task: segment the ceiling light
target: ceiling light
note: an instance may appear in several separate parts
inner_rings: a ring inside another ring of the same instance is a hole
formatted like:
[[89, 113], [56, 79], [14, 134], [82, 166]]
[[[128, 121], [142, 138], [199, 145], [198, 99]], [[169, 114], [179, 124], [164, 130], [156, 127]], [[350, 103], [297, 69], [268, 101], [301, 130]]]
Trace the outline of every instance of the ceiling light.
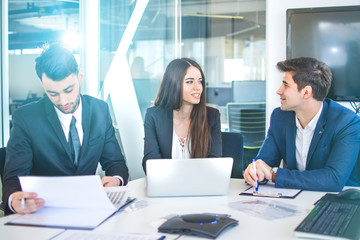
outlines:
[[226, 15], [209, 14], [185, 14], [185, 16], [203, 17], [216, 18], [233, 19], [244, 19], [244, 17], [242, 16]]

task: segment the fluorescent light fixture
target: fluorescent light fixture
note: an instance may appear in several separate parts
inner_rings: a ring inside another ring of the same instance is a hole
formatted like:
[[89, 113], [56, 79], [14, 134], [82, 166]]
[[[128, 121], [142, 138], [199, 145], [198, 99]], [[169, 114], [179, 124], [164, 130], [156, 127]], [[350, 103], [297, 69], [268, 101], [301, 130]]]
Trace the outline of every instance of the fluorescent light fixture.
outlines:
[[244, 19], [244, 17], [242, 16], [226, 15], [210, 14], [185, 14], [185, 16], [203, 17], [215, 18], [232, 19]]
[[22, 50], [22, 54], [41, 54], [41, 49], [39, 48], [35, 48], [37, 49], [24, 49]]
[[229, 37], [240, 34], [256, 29], [260, 28], [260, 25], [259, 24], [255, 24], [257, 25], [244, 29], [243, 29], [239, 31], [232, 33], [227, 34], [226, 36]]

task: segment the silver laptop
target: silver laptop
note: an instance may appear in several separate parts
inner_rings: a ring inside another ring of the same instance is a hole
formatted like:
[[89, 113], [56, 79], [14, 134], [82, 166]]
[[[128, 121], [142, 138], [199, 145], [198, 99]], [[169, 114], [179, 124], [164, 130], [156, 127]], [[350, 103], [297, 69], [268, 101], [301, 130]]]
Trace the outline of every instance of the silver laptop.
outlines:
[[147, 178], [147, 193], [149, 197], [192, 196], [225, 195], [228, 191], [229, 184], [233, 162], [233, 158], [195, 158], [191, 159], [150, 159], [146, 161]]

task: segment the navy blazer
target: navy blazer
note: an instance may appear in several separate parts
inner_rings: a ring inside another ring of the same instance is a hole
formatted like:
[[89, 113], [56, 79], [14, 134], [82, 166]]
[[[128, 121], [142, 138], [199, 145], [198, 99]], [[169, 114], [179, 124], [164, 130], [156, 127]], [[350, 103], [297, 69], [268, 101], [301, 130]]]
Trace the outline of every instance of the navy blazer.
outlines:
[[[148, 108], [145, 117], [144, 125], [145, 135], [144, 151], [143, 164], [144, 171], [146, 171], [146, 159], [168, 159], [172, 158], [172, 150], [173, 128], [173, 110], [167, 110], [161, 107], [153, 106], [155, 107]], [[207, 107], [207, 118], [210, 130], [211, 136], [211, 144], [209, 150], [208, 157], [222, 157], [222, 147], [221, 132], [220, 115], [219, 111], [215, 108]]]
[[[91, 175], [95, 174], [99, 161], [107, 176], [112, 176], [117, 175], [122, 177], [126, 185], [128, 177], [128, 169], [116, 138], [109, 111], [108, 106], [104, 101], [88, 96], [81, 96], [82, 104], [82, 114], [83, 140], [81, 148], [78, 167], [75, 166], [71, 157], [71, 151], [70, 146], [66, 140], [61, 124], [53, 105], [49, 99], [45, 97], [35, 103], [28, 104], [17, 109], [12, 116], [12, 126], [10, 138], [7, 145], [6, 154], [6, 159], [4, 171], [3, 200], [8, 208], [8, 198], [13, 192], [21, 190], [18, 178], [18, 176], [32, 175], [53, 176], [84, 175]], [[6, 213], [11, 213], [10, 209], [6, 209]]]
[[360, 139], [360, 118], [352, 111], [327, 98], [323, 103], [323, 109], [315, 129], [308, 153], [305, 172], [297, 170], [295, 149], [296, 133], [295, 113], [292, 111], [283, 111], [278, 108], [274, 110], [271, 117], [270, 126], [267, 136], [258, 154], [257, 158], [263, 160], [272, 167], [278, 167], [282, 158], [286, 164], [287, 168], [279, 168], [276, 175], [275, 182], [275, 187], [286, 188], [294, 188], [307, 190], [326, 191], [341, 191], [344, 185], [359, 186], [358, 165], [357, 161], [359, 153]]

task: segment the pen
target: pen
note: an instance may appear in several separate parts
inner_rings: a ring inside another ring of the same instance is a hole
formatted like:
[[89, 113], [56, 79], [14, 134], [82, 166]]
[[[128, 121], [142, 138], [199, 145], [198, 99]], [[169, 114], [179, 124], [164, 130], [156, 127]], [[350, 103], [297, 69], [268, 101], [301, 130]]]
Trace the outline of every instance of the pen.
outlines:
[[[252, 163], [255, 175], [257, 176], [256, 169], [255, 159], [252, 159]], [[257, 180], [256, 183], [255, 191], [258, 192], [258, 189], [259, 185]]]
[[22, 198], [21, 201], [21, 209], [24, 210], [25, 208], [25, 198]]

